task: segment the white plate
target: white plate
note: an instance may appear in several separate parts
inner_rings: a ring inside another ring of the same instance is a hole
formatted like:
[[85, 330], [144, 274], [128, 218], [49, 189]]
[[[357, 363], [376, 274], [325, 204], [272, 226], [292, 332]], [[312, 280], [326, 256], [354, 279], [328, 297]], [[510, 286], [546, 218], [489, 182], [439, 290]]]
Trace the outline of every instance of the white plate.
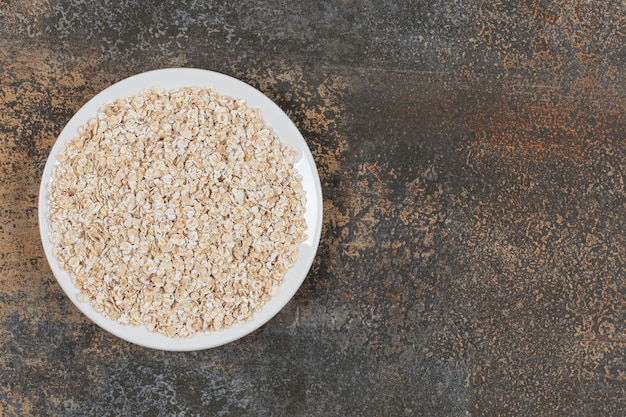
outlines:
[[[283, 308], [294, 295], [307, 275], [316, 253], [321, 233], [323, 202], [319, 176], [311, 153], [302, 135], [284, 112], [272, 101], [258, 90], [239, 80], [219, 73], [200, 69], [174, 68], [151, 71], [127, 78], [109, 87], [94, 97], [81, 108], [68, 123], [59, 136], [51, 151], [44, 169], [39, 196], [39, 227], [45, 253], [53, 273], [62, 288], [72, 302], [88, 317], [102, 328], [123, 339], [142, 346], [161, 350], [186, 351], [205, 349], [220, 346], [238, 339], [254, 331], [267, 322]], [[306, 192], [306, 222], [308, 239], [299, 246], [299, 255], [293, 267], [288, 270], [280, 287], [279, 293], [268, 301], [260, 312], [255, 313], [252, 321], [244, 324], [237, 324], [225, 330], [207, 333], [200, 333], [188, 338], [174, 339], [148, 330], [143, 326], [128, 326], [108, 319], [93, 309], [90, 304], [77, 301], [79, 290], [74, 285], [68, 272], [61, 269], [52, 252], [53, 246], [48, 237], [48, 198], [47, 185], [51, 179], [57, 156], [66, 143], [77, 135], [79, 127], [94, 117], [105, 103], [118, 98], [124, 98], [157, 86], [166, 90], [184, 87], [211, 87], [220, 94], [245, 99], [248, 107], [260, 109], [264, 122], [271, 127], [281, 143], [290, 146], [298, 152], [294, 166], [303, 177], [303, 185]]]

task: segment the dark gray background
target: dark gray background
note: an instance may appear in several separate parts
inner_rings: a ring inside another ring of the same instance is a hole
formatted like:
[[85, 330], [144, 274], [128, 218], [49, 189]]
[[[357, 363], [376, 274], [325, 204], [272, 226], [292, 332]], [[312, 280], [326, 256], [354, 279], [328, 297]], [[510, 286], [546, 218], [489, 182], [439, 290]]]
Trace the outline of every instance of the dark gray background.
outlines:
[[[0, 275], [0, 415], [122, 416], [621, 416], [626, 408], [626, 240], [624, 236], [626, 147], [626, 2], [614, 0], [431, 1], [112, 1], [0, 0]], [[57, 135], [75, 111], [99, 91], [122, 78], [151, 69], [180, 66], [210, 69], [239, 78], [266, 93], [291, 117], [306, 138], [318, 166], [325, 199], [324, 223], [318, 257], [298, 295], [270, 323], [240, 341], [213, 350], [179, 353], [148, 350], [117, 339], [87, 321], [63, 294], [44, 259], [37, 228], [37, 194], [44, 163]]]

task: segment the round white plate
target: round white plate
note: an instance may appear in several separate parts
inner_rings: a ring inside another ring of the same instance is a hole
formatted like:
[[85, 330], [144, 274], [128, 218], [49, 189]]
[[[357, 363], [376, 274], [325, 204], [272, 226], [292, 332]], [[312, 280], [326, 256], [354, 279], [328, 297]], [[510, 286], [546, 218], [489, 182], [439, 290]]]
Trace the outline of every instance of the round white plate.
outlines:
[[[72, 118], [60, 134], [51, 151], [44, 169], [39, 196], [39, 227], [45, 253], [53, 273], [62, 288], [72, 302], [88, 317], [102, 328], [127, 341], [150, 348], [177, 351], [187, 351], [205, 349], [220, 346], [238, 339], [254, 331], [267, 322], [283, 308], [294, 295], [307, 275], [316, 253], [321, 233], [323, 202], [319, 176], [311, 153], [303, 137], [291, 120], [276, 104], [258, 90], [239, 80], [222, 74], [206, 70], [183, 68], [173, 68], [150, 71], [127, 78], [107, 88], [88, 101]], [[279, 293], [268, 301], [260, 312], [256, 313], [250, 322], [236, 325], [224, 330], [207, 333], [198, 333], [189, 338], [174, 339], [148, 330], [143, 326], [128, 326], [108, 319], [93, 309], [89, 303], [77, 302], [79, 291], [74, 285], [68, 272], [61, 269], [52, 252], [53, 246], [48, 235], [48, 197], [47, 186], [52, 176], [57, 156], [66, 143], [77, 135], [79, 127], [94, 117], [106, 102], [137, 94], [154, 86], [168, 90], [185, 87], [211, 87], [220, 94], [245, 99], [248, 107], [260, 109], [264, 122], [271, 127], [281, 143], [290, 146], [298, 152], [294, 166], [303, 177], [303, 185], [306, 192], [306, 222], [308, 239], [299, 246], [299, 255], [294, 265], [288, 270], [280, 287]]]

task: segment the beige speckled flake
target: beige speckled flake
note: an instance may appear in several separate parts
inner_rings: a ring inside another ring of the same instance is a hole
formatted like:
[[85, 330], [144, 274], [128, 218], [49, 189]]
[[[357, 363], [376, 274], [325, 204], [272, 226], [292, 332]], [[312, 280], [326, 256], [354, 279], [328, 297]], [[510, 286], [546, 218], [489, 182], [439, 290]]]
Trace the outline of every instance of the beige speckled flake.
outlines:
[[293, 166], [295, 152], [279, 142], [262, 120], [259, 112], [246, 107], [244, 101], [222, 96], [209, 89], [184, 88], [167, 92], [159, 89], [147, 90], [136, 96], [108, 103], [96, 117], [88, 122], [60, 154], [50, 185], [50, 238], [60, 265], [70, 273], [75, 284], [81, 291], [79, 300], [91, 303], [96, 310], [123, 324], [144, 324], [148, 329], [174, 337], [185, 337], [200, 331], [218, 330], [250, 319], [278, 289], [284, 275], [297, 258], [298, 246], [305, 238], [304, 195], [301, 179]]

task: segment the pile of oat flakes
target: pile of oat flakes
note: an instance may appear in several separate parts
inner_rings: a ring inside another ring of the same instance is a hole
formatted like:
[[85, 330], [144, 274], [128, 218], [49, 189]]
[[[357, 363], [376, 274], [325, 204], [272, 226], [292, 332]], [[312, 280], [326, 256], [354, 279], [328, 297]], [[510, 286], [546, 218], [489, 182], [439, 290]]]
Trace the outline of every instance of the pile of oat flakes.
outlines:
[[144, 325], [150, 330], [172, 337], [186, 337], [202, 331], [214, 331], [247, 321], [276, 293], [286, 271], [296, 260], [299, 243], [306, 239], [304, 215], [305, 196], [301, 177], [294, 168], [295, 151], [286, 146], [282, 146], [269, 128], [263, 124], [259, 111], [247, 108], [244, 101], [220, 95], [210, 89], [185, 88], [168, 91], [154, 88], [131, 97], [106, 104], [96, 117], [80, 128], [79, 134], [61, 151], [49, 188], [49, 233], [59, 265], [68, 271], [80, 292], [79, 301], [88, 302], [107, 317], [125, 324]]

